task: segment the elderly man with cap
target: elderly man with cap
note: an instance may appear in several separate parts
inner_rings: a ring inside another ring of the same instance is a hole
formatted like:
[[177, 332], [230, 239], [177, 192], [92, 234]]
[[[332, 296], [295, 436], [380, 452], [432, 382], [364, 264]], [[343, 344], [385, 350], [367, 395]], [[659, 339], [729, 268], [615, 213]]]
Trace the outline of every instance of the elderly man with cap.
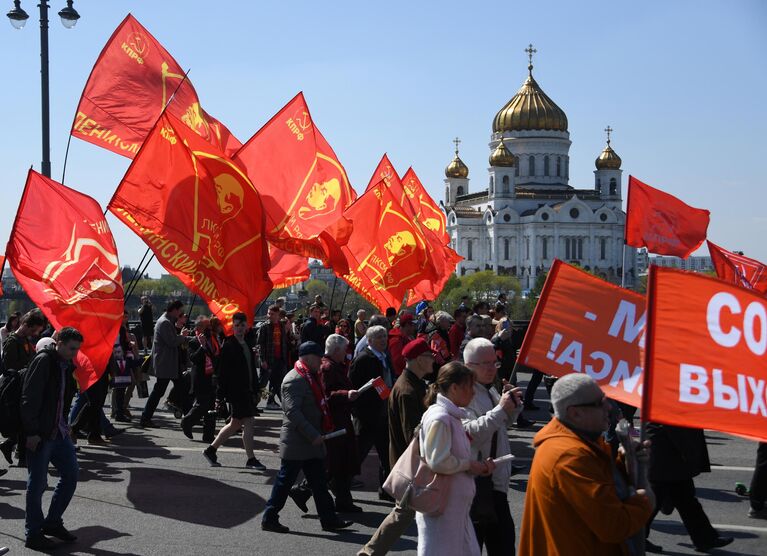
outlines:
[[281, 385], [283, 416], [279, 445], [281, 465], [262, 517], [262, 530], [286, 534], [290, 529], [279, 522], [279, 513], [284, 506], [299, 473], [303, 471], [317, 508], [322, 529], [328, 531], [336, 531], [348, 527], [352, 522], [339, 519], [335, 511], [332, 499], [328, 491], [324, 459], [327, 454], [323, 436], [333, 430], [333, 422], [320, 380], [319, 373], [324, 350], [318, 343], [305, 342], [299, 346], [299, 358], [293, 370], [287, 373]]
[[[409, 445], [425, 411], [424, 399], [427, 387], [424, 377], [433, 371], [435, 353], [424, 338], [419, 338], [408, 343], [402, 351], [406, 361], [406, 367], [395, 383], [388, 400], [389, 444], [388, 461], [392, 467]], [[358, 555], [369, 556], [386, 554], [392, 546], [415, 520], [415, 511], [396, 505], [379, 527], [365, 547], [359, 551]]]
[[[592, 378], [585, 374], [573, 373], [558, 379], [550, 393], [555, 416], [534, 438], [535, 453], [528, 483], [519, 547], [520, 554], [532, 556], [573, 554], [596, 555], [629, 554], [629, 545], [640, 539], [655, 504], [651, 489], [634, 490], [628, 487], [611, 454], [611, 450], [602, 437], [609, 425], [608, 414], [609, 406], [602, 390]], [[638, 457], [647, 462], [647, 449], [638, 452]]]
[[[522, 394], [520, 388], [513, 388], [505, 382], [502, 395], [495, 387], [499, 365], [494, 344], [486, 338], [475, 338], [467, 344], [464, 351], [465, 363], [473, 371], [475, 378], [473, 399], [465, 408], [466, 417], [462, 422], [471, 439], [471, 455], [474, 460], [481, 461], [506, 456], [511, 453], [507, 428], [515, 421], [522, 410]], [[488, 556], [505, 555], [514, 555], [514, 524], [507, 499], [512, 465], [507, 461], [496, 466], [491, 477], [476, 479], [477, 491], [471, 511], [471, 516], [480, 547], [486, 546]]]
[[415, 339], [416, 333], [416, 323], [414, 315], [410, 313], [405, 313], [400, 316], [398, 326], [389, 331], [388, 347], [394, 371], [396, 377], [400, 376], [405, 367], [406, 360], [403, 354], [403, 350], [407, 343]]

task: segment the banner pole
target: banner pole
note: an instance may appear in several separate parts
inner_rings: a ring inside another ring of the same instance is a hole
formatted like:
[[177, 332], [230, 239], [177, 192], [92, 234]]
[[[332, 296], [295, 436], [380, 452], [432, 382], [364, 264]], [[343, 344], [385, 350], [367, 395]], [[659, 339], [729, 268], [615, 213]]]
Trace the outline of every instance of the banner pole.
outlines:
[[347, 283], [347, 288], [345, 292], [342, 300], [342, 304], [341, 309], [342, 317], [343, 319], [343, 310], [345, 305], [345, 301], [350, 289], [351, 289], [349, 285]]
[[625, 289], [625, 281], [627, 272], [626, 267], [626, 257], [627, 251], [626, 242], [624, 238], [623, 250], [622, 255], [622, 264], [621, 283], [621, 287]]
[[336, 276], [334, 280], [334, 282], [331, 295], [329, 307], [330, 311], [334, 310], [333, 309], [333, 303], [334, 295], [336, 287], [338, 281], [338, 277]]

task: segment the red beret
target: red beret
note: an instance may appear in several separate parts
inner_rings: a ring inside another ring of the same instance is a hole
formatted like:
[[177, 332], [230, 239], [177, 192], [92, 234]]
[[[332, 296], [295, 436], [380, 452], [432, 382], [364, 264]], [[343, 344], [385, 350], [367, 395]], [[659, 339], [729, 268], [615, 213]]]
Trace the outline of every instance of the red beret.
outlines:
[[399, 319], [399, 326], [402, 327], [413, 323], [414, 319], [414, 315], [410, 313], [404, 313]]
[[402, 354], [407, 360], [414, 359], [426, 352], [436, 356], [436, 352], [430, 348], [426, 340], [422, 338], [418, 338], [409, 342], [403, 349]]

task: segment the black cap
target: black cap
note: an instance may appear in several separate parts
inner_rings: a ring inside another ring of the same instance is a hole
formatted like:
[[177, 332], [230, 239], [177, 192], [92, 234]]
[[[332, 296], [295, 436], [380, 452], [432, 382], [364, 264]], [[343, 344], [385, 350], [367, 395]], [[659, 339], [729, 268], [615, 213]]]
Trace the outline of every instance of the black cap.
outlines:
[[320, 345], [312, 341], [308, 341], [303, 343], [299, 346], [298, 355], [301, 356], [312, 355], [316, 355], [322, 357], [324, 354], [324, 350]]

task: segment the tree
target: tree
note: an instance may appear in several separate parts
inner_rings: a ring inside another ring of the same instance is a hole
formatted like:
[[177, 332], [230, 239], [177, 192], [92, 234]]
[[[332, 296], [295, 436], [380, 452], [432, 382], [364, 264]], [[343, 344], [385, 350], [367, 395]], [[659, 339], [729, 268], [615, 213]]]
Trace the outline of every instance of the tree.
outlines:
[[309, 299], [313, 302], [316, 295], [321, 295], [324, 303], [329, 303], [330, 299], [330, 289], [326, 283], [320, 280], [313, 279], [305, 282], [304, 288], [307, 292]]

